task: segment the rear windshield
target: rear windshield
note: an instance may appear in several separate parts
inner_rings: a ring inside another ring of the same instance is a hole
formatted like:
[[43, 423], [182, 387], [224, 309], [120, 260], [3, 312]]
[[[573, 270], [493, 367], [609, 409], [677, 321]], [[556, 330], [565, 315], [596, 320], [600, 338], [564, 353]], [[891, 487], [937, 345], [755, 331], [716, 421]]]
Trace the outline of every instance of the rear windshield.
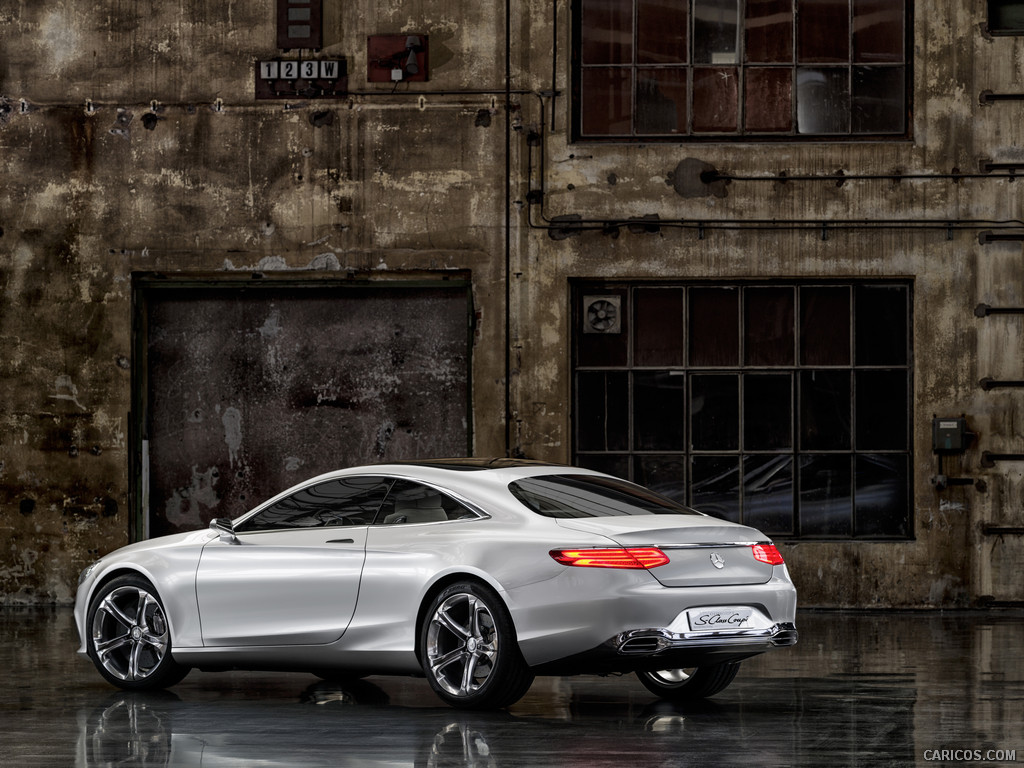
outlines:
[[514, 481], [508, 488], [516, 498], [531, 510], [541, 515], [556, 518], [576, 518], [655, 514], [701, 514], [637, 485], [607, 477], [583, 475], [548, 475]]

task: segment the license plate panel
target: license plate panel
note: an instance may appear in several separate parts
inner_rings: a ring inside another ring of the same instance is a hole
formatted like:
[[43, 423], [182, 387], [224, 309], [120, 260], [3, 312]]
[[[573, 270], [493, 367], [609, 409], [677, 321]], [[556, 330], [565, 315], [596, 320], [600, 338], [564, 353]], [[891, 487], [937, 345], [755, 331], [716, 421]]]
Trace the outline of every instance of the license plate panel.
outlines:
[[718, 631], [748, 629], [754, 627], [754, 608], [747, 606], [716, 606], [706, 608], [688, 609], [686, 613], [690, 631]]

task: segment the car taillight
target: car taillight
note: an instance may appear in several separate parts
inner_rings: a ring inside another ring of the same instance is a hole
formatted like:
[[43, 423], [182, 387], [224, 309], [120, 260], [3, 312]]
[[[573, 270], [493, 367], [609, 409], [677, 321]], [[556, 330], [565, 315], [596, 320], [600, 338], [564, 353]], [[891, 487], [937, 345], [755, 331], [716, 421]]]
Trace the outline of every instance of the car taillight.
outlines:
[[552, 550], [549, 554], [558, 562], [566, 566], [624, 569], [651, 569], [667, 564], [670, 559], [660, 549], [653, 547], [638, 548], [578, 549]]
[[754, 559], [761, 562], [772, 565], [779, 565], [784, 563], [784, 559], [775, 545], [769, 544], [757, 544], [752, 547]]

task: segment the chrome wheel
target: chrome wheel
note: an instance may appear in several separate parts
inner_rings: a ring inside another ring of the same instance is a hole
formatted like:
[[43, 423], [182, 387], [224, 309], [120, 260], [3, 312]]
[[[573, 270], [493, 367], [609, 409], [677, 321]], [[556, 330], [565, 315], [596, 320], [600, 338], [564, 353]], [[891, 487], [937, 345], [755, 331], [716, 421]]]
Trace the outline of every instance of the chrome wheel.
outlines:
[[444, 690], [453, 696], [464, 697], [479, 691], [493, 672], [499, 641], [494, 619], [488, 606], [477, 596], [460, 592], [445, 599], [436, 609], [430, 619], [427, 634], [426, 653], [431, 675]]
[[97, 659], [109, 673], [120, 680], [137, 681], [147, 678], [154, 672], [168, 651], [169, 639], [166, 619], [161, 606], [154, 596], [140, 587], [125, 586], [113, 590], [102, 599], [95, 609], [92, 624], [92, 639]]
[[696, 671], [696, 668], [680, 668], [676, 669], [661, 670], [650, 672], [649, 675], [657, 681], [666, 686], [676, 686], [686, 684], [691, 678]]
[[508, 706], [519, 700], [531, 685], [534, 676], [519, 650], [515, 627], [507, 609], [499, 596], [487, 586], [474, 580], [450, 585], [433, 597], [427, 605], [419, 631], [419, 652], [421, 664], [429, 684], [441, 699], [454, 707], [488, 709]]

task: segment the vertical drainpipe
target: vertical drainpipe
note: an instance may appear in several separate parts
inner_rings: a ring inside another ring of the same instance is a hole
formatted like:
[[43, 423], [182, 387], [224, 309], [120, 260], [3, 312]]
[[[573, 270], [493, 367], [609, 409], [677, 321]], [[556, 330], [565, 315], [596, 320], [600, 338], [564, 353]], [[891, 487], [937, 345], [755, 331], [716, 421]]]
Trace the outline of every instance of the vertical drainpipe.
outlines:
[[505, 71], [504, 76], [505, 98], [505, 186], [504, 197], [505, 215], [504, 248], [505, 308], [504, 327], [505, 350], [504, 373], [505, 390], [504, 394], [505, 412], [505, 457], [512, 456], [512, 414], [511, 391], [511, 262], [512, 258], [511, 225], [512, 221], [511, 210], [512, 183], [511, 178], [511, 124], [512, 118], [511, 111], [511, 0], [505, 0]]

